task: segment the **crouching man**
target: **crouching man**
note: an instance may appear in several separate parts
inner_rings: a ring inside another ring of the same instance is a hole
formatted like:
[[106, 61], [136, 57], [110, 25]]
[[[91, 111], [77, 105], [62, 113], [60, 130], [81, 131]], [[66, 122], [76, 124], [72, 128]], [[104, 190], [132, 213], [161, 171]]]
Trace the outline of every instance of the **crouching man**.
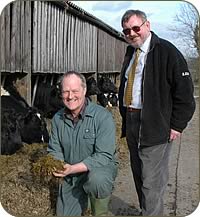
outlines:
[[115, 139], [115, 125], [111, 113], [102, 107], [88, 100], [85, 96], [87, 87], [85, 77], [77, 72], [72, 71], [65, 73], [61, 79], [61, 93], [63, 102], [65, 107], [56, 113], [52, 120], [51, 134], [47, 151], [57, 159], [63, 160], [65, 163], [63, 170], [54, 172], [54, 176], [59, 177], [64, 177], [64, 181], [60, 184], [57, 201], [56, 212], [57, 216], [78, 216], [83, 215], [88, 206], [88, 201], [90, 202], [91, 206], [92, 215], [106, 215], [108, 211], [108, 205], [111, 193], [113, 188], [113, 184], [117, 174], [117, 166], [118, 164], [115, 157], [116, 150]]

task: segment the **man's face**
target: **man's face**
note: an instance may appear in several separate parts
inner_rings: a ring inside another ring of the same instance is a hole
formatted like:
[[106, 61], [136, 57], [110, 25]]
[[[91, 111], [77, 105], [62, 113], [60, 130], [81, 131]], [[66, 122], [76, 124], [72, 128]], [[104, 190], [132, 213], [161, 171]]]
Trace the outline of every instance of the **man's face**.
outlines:
[[85, 100], [86, 88], [85, 89], [82, 85], [81, 79], [75, 75], [72, 74], [71, 76], [65, 77], [62, 83], [62, 96], [63, 102], [67, 108], [73, 112], [78, 114], [80, 111], [83, 105]]
[[[130, 29], [129, 34], [125, 35], [126, 41], [134, 47], [137, 48], [141, 47], [141, 46], [145, 41], [149, 35], [150, 33], [150, 25], [149, 21], [145, 21], [145, 22], [139, 17], [138, 17], [135, 15], [134, 15], [129, 18], [128, 22], [124, 22], [123, 25], [123, 30], [126, 29]], [[138, 32], [137, 32], [131, 29], [134, 27], [140, 27]]]

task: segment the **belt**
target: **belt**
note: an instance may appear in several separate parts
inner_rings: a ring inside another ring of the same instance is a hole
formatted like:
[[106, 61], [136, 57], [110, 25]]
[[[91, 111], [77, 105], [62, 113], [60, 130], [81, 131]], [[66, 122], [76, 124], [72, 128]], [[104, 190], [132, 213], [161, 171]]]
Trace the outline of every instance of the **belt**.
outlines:
[[141, 111], [141, 109], [131, 108], [133, 107], [128, 107], [127, 110], [129, 112], [137, 112]]

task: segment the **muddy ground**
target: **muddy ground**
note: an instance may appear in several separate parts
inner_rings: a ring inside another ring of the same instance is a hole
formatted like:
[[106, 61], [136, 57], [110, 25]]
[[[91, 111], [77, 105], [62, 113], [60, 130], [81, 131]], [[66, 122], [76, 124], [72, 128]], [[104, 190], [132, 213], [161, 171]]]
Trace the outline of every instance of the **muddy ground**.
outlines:
[[[18, 215], [25, 216], [51, 216], [55, 214], [56, 182], [50, 185], [42, 184], [36, 180], [31, 171], [33, 160], [37, 156], [36, 152], [40, 151], [43, 147], [43, 145], [35, 145], [31, 146], [27, 146], [18, 153], [11, 156], [0, 156], [1, 194], [1, 198], [0, 200], [3, 206], [8, 212], [14, 216]], [[181, 140], [176, 141], [173, 145], [170, 162], [170, 177], [165, 196], [165, 216], [173, 215], [182, 216], [188, 215], [194, 211], [199, 201], [199, 102], [197, 98], [197, 106], [195, 114], [192, 120], [183, 134]], [[117, 127], [117, 148], [119, 159], [119, 172], [115, 184], [114, 190], [111, 198], [110, 209], [110, 215], [127, 216], [127, 215], [136, 216], [139, 214], [139, 209], [138, 202], [129, 163], [129, 155], [126, 142], [124, 139], [120, 139], [121, 118], [117, 107], [110, 110], [114, 117]]]

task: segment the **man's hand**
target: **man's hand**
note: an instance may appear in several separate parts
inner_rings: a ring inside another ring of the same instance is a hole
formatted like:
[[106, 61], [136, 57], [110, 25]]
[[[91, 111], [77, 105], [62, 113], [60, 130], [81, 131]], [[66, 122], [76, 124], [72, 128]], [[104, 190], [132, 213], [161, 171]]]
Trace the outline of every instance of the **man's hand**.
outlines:
[[60, 170], [53, 172], [53, 175], [57, 177], [64, 177], [70, 174], [71, 174], [71, 169], [72, 165], [68, 164], [66, 164], [63, 166], [63, 170]]
[[181, 133], [175, 130], [171, 129], [170, 136], [170, 141], [177, 140], [175, 139], [180, 138], [181, 134]]
[[88, 171], [88, 169], [86, 165], [84, 163], [80, 162], [81, 163], [73, 164], [75, 165], [66, 164], [63, 166], [63, 170], [58, 170], [54, 172], [53, 173], [54, 176], [59, 177], [64, 177], [68, 175], [73, 174], [80, 173]]

